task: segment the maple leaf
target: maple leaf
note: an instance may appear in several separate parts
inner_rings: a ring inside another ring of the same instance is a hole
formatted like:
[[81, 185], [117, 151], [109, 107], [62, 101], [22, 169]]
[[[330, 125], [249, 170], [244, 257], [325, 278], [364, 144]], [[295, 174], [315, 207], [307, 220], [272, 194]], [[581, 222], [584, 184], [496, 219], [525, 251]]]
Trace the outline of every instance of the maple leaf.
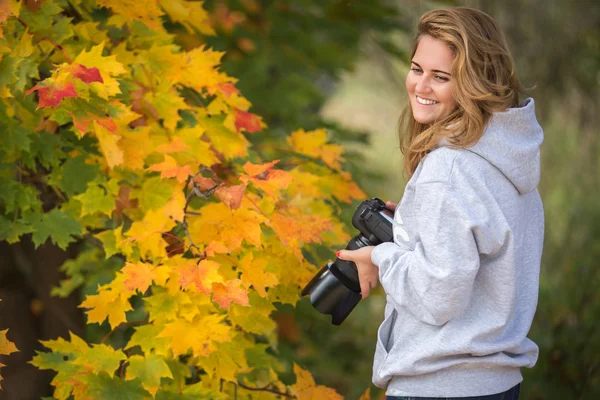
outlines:
[[175, 222], [161, 209], [148, 211], [141, 221], [137, 221], [132, 224], [130, 229], [126, 233], [129, 237], [128, 241], [136, 243], [143, 258], [149, 256], [159, 258], [166, 256], [165, 248], [167, 244], [162, 237], [162, 233], [170, 231], [175, 226]]
[[189, 145], [187, 145], [179, 135], [170, 141], [162, 144], [156, 147], [156, 151], [165, 154], [186, 151], [191, 149]]
[[125, 312], [133, 309], [129, 302], [129, 298], [132, 292], [125, 290], [123, 281], [125, 277], [124, 273], [119, 275], [111, 282], [98, 288], [98, 294], [94, 295], [88, 295], [85, 300], [78, 307], [91, 309], [86, 312], [88, 317], [88, 323], [103, 323], [107, 318], [112, 329], [113, 329], [126, 320]]
[[232, 302], [245, 306], [249, 305], [248, 294], [247, 290], [241, 287], [241, 281], [238, 279], [226, 281], [225, 284], [216, 282], [212, 284], [213, 300], [223, 308], [227, 310]]
[[137, 355], [132, 356], [128, 359], [129, 365], [127, 368], [126, 380], [131, 380], [137, 378], [141, 380], [143, 387], [155, 397], [159, 387], [160, 387], [160, 381], [162, 377], [173, 379], [173, 376], [168, 366], [163, 358], [153, 354], [148, 354], [144, 357]]
[[148, 168], [148, 170], [153, 171], [161, 171], [161, 178], [167, 178], [174, 177], [180, 182], [186, 182], [189, 175], [193, 175], [193, 171], [189, 165], [180, 166], [174, 158], [166, 154], [164, 156], [165, 158], [163, 162], [158, 164], [155, 164]]
[[256, 246], [261, 246], [261, 223], [265, 222], [267, 218], [254, 210], [246, 207], [242, 203], [242, 207], [235, 210], [230, 210], [224, 203], [211, 203], [206, 205], [199, 210], [201, 216], [189, 216], [189, 230], [190, 235], [195, 242], [204, 243], [220, 242], [232, 252], [239, 248], [244, 240]]
[[[20, 351], [16, 348], [16, 347], [13, 342], [9, 341], [6, 336], [8, 329], [1, 331], [0, 332], [0, 355], [9, 355], [12, 353]], [[0, 368], [4, 366], [4, 365], [0, 363]], [[0, 381], [2, 380], [2, 376], [0, 374]], [[0, 392], [2, 389], [0, 385], [0, 387]]]
[[343, 400], [343, 397], [334, 390], [324, 386], [317, 385], [309, 372], [303, 369], [294, 362], [294, 370], [296, 377], [296, 383], [290, 388], [293, 395], [295, 395], [298, 400]]
[[257, 291], [260, 296], [264, 297], [267, 295], [266, 291], [266, 287], [271, 287], [277, 285], [278, 281], [277, 276], [270, 272], [266, 272], [265, 269], [268, 263], [268, 260], [264, 258], [255, 259], [252, 252], [248, 252], [242, 259], [240, 264], [240, 268], [243, 272], [241, 276], [241, 281], [246, 288], [252, 287]]
[[88, 84], [93, 82], [97, 82], [104, 83], [104, 81], [97, 67], [87, 68], [81, 64], [75, 64], [71, 69], [71, 73], [74, 77], [79, 79]]
[[196, 318], [190, 322], [183, 319], [180, 319], [166, 324], [164, 329], [158, 336], [159, 338], [163, 337], [170, 338], [171, 342], [171, 348], [174, 356], [185, 354], [190, 348], [196, 357], [207, 356], [217, 350], [214, 342], [225, 342], [230, 340], [231, 327], [222, 323], [224, 316], [216, 315], [206, 315]]
[[180, 268], [178, 281], [182, 288], [186, 288], [192, 284], [194, 284], [196, 289], [200, 292], [208, 294], [212, 291], [212, 284], [215, 282], [222, 282], [223, 278], [218, 273], [219, 265], [220, 264], [214, 261], [204, 259], [197, 264], [193, 261], [189, 261]]
[[268, 163], [262, 164], [254, 164], [250, 162], [249, 161], [244, 164], [243, 168], [246, 173], [250, 176], [255, 176], [264, 173], [264, 172], [272, 169], [274, 165], [275, 165], [281, 160], [275, 160]]
[[55, 83], [53, 86], [47, 85], [36, 85], [26, 92], [27, 96], [37, 90], [39, 101], [37, 109], [48, 107], [56, 108], [62, 102], [63, 98], [77, 97], [77, 93], [72, 82], [68, 82], [64, 84]]
[[215, 86], [228, 98], [234, 94], [240, 94], [239, 90], [236, 88], [234, 84], [230, 83], [221, 83]]
[[232, 210], [238, 209], [241, 205], [245, 190], [247, 185], [245, 184], [240, 184], [227, 187], [221, 186], [217, 188], [215, 194], [217, 198], [218, 198]]
[[243, 129], [250, 133], [257, 132], [261, 130], [263, 125], [261, 118], [255, 114], [245, 111], [237, 109], [235, 115], [235, 127], [237, 132], [239, 132]]
[[121, 137], [114, 132], [112, 132], [94, 119], [93, 124], [95, 134], [99, 142], [101, 150], [105, 157], [107, 164], [112, 168], [123, 163], [124, 157], [123, 150], [120, 148], [119, 143]]
[[325, 164], [336, 171], [341, 171], [341, 163], [342, 159], [341, 155], [344, 149], [342, 146], [336, 145], [331, 145], [327, 144], [327, 133], [324, 129], [320, 129], [312, 131], [304, 131], [303, 129], [299, 129], [291, 134], [287, 139], [288, 144], [292, 147], [293, 150], [299, 153], [310, 157], [322, 159]]
[[152, 280], [156, 278], [156, 275], [153, 271], [151, 265], [144, 263], [128, 263], [120, 270], [126, 277], [124, 284], [125, 289], [129, 290], [133, 290], [137, 289], [140, 293], [144, 293], [152, 283]]

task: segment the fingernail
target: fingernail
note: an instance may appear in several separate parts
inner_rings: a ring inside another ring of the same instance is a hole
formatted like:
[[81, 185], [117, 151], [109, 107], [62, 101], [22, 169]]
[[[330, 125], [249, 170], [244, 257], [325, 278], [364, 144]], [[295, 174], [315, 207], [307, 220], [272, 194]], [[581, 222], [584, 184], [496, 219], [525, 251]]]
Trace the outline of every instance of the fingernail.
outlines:
[[337, 257], [341, 256], [340, 255], [340, 251], [337, 251], [336, 254]]

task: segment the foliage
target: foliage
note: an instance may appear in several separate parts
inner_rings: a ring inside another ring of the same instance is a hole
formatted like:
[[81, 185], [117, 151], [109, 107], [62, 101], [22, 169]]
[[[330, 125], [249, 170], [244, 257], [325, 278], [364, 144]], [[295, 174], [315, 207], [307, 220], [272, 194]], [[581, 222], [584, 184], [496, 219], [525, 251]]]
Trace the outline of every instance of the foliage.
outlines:
[[[326, 131], [297, 129], [289, 137], [251, 146], [248, 137], [267, 128], [261, 117], [249, 111], [251, 105], [236, 86], [237, 80], [218, 69], [223, 54], [204, 45], [184, 50], [166, 28], [175, 25], [194, 35], [214, 33], [201, 3], [182, 1], [51, 0], [32, 4], [6, 0], [0, 19], [0, 121], [5, 128], [0, 135], [0, 238], [12, 244], [29, 234], [37, 247], [49, 240], [61, 248], [78, 245], [82, 253], [63, 267], [70, 277], [54, 293], [64, 296], [84, 285], [89, 274], [96, 274], [102, 282], [80, 305], [87, 310], [88, 324], [108, 324], [110, 331], [99, 343], [90, 344], [75, 335], [42, 342], [51, 351], [39, 353], [32, 362], [37, 368], [57, 371], [52, 383], [56, 399], [111, 398], [223, 398], [242, 389], [247, 397], [341, 398], [330, 389], [316, 385], [308, 372], [295, 365], [296, 385], [286, 386], [278, 379], [281, 372], [274, 321], [269, 317], [276, 303], [295, 305], [300, 288], [323, 261], [319, 250], [344, 243], [349, 239], [336, 215], [338, 204], [365, 197], [342, 166], [342, 147], [327, 143]], [[109, 343], [118, 330], [133, 330], [123, 343]]]
[[[4, 331], [0, 331], [0, 355], [9, 355], [13, 353], [18, 351], [18, 350], [14, 344], [14, 343], [7, 339], [6, 335], [8, 330], [2, 330]], [[4, 366], [5, 365], [0, 363], [0, 368]], [[2, 379], [2, 377], [0, 373], [0, 382]], [[2, 390], [1, 385], [0, 386], [0, 390]]]

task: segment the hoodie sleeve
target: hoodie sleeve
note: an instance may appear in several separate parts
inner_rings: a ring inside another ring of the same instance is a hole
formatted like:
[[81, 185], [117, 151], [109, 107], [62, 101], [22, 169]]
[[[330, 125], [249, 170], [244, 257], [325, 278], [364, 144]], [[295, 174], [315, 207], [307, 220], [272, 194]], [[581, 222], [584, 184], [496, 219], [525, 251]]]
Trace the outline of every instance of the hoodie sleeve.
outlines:
[[435, 325], [442, 325], [458, 315], [465, 309], [469, 301], [475, 277], [479, 269], [480, 259], [474, 234], [474, 230], [478, 229], [473, 211], [464, 199], [445, 182], [429, 182], [416, 185], [414, 203], [418, 208], [414, 210], [414, 222], [411, 227], [416, 231], [407, 233], [414, 236], [414, 248], [388, 242], [378, 245], [372, 253], [372, 262], [379, 267], [379, 279], [394, 307], [403, 307], [424, 322]]

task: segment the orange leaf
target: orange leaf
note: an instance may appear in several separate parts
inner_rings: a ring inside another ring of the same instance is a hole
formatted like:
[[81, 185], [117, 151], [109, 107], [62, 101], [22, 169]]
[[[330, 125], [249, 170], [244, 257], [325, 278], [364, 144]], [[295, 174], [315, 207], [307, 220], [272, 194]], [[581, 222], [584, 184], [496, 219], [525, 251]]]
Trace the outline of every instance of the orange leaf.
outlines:
[[156, 277], [156, 275], [151, 268], [151, 266], [145, 263], [126, 263], [126, 266], [122, 268], [121, 272], [127, 277], [124, 281], [124, 287], [128, 290], [139, 290], [142, 294], [146, 291]]
[[179, 182], [183, 182], [187, 181], [188, 177], [194, 173], [189, 165], [179, 166], [174, 158], [170, 156], [165, 154], [165, 160], [161, 163], [153, 165], [147, 169], [153, 171], [161, 171], [161, 177], [164, 178], [176, 177]]
[[164, 154], [185, 151], [190, 149], [190, 146], [184, 143], [181, 137], [176, 137], [170, 142], [164, 143], [156, 147], [157, 151]]
[[229, 249], [221, 242], [217, 241], [212, 241], [204, 250], [206, 254], [210, 257], [214, 256], [216, 252], [217, 253], [228, 253]]
[[67, 82], [65, 85], [57, 84], [53, 86], [44, 86], [36, 85], [25, 93], [28, 95], [35, 91], [38, 92], [39, 101], [37, 109], [45, 107], [51, 107], [56, 108], [61, 102], [64, 97], [77, 97], [77, 94], [73, 85], [71, 82]]
[[88, 84], [93, 82], [97, 82], [104, 83], [104, 81], [100, 74], [99, 70], [94, 67], [90, 68], [86, 68], [83, 64], [76, 64], [71, 70], [72, 75], [77, 78]]
[[279, 162], [279, 160], [275, 160], [269, 163], [259, 165], [257, 164], [253, 164], [249, 162], [246, 162], [243, 167], [244, 171], [250, 176], [255, 176], [261, 174], [266, 171], [271, 169], [273, 166]]
[[229, 97], [233, 94], [240, 94], [239, 90], [231, 83], [222, 83], [217, 85], [217, 87], [227, 98]]
[[[202, 191], [206, 191], [209, 190], [214, 189], [217, 185], [213, 179], [200, 176], [195, 176], [193, 179], [195, 183], [199, 186]], [[190, 183], [189, 187], [191, 188], [193, 185]]]
[[193, 284], [198, 291], [207, 294], [209, 294], [212, 288], [212, 283], [222, 281], [222, 277], [218, 273], [219, 263], [211, 260], [203, 260], [196, 265], [196, 263], [192, 261], [180, 268], [178, 282], [184, 289]]
[[237, 109], [235, 116], [235, 126], [238, 133], [241, 129], [245, 129], [249, 133], [260, 131], [262, 129], [260, 117], [255, 114]]
[[222, 186], [218, 188], [215, 193], [216, 197], [218, 198], [231, 209], [234, 210], [239, 208], [241, 204], [246, 186], [246, 184], [241, 184], [239, 185], [224, 187]]
[[228, 309], [231, 303], [234, 302], [245, 306], [249, 305], [248, 291], [241, 286], [241, 281], [238, 279], [228, 281], [225, 285], [221, 283], [212, 283], [213, 296], [213, 300], [223, 308]]

